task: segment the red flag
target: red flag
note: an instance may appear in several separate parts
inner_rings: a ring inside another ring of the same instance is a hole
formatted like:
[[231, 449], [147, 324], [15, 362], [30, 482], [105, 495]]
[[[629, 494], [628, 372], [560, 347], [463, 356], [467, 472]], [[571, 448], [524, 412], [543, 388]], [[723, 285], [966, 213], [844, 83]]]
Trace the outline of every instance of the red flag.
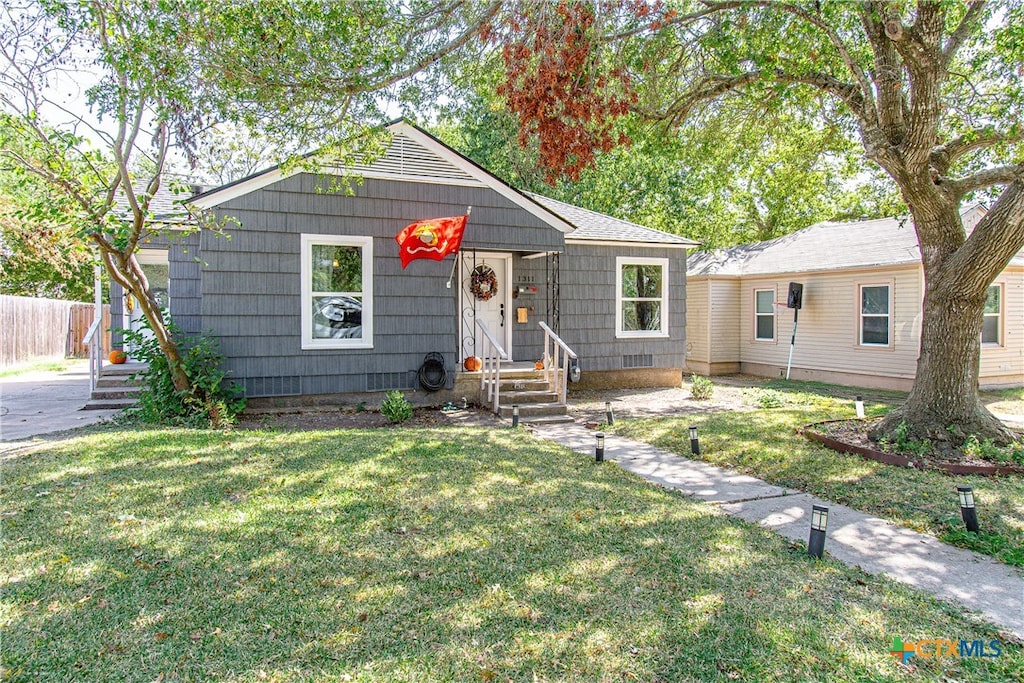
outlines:
[[458, 216], [418, 221], [407, 226], [395, 236], [403, 269], [414, 259], [426, 258], [441, 261], [445, 256], [459, 251], [468, 216]]

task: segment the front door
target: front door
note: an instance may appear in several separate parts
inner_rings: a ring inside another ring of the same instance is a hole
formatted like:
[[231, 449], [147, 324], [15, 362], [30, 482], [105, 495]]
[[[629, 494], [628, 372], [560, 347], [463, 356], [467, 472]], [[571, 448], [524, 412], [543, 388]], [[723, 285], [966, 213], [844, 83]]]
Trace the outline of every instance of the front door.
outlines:
[[[149, 283], [150, 290], [154, 295], [161, 308], [168, 310], [170, 305], [169, 294], [169, 269], [167, 252], [162, 250], [152, 250], [142, 249], [136, 255], [139, 264]], [[134, 331], [141, 331], [145, 338], [152, 337], [152, 333], [146, 325], [145, 317], [138, 301], [132, 295], [129, 301], [126, 296], [125, 307], [125, 318], [128, 328]], [[130, 356], [134, 349], [132, 344], [126, 342], [125, 350]]]
[[487, 252], [462, 252], [461, 257], [460, 280], [460, 347], [461, 361], [470, 356], [482, 356], [483, 351], [482, 334], [475, 323], [481, 319], [498, 343], [502, 345], [508, 356], [512, 359], [510, 310], [511, 306], [512, 255]]

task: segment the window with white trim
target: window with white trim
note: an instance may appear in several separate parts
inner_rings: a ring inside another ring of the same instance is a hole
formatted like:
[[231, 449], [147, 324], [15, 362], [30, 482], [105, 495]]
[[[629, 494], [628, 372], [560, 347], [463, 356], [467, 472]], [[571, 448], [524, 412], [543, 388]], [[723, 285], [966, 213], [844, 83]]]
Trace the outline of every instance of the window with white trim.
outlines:
[[373, 299], [372, 294], [372, 272], [373, 254], [371, 237], [349, 237], [309, 234], [302, 234], [301, 238], [302, 334], [302, 349], [372, 348]]
[[755, 306], [755, 340], [762, 341], [773, 341], [775, 337], [775, 290], [754, 290]]
[[859, 341], [862, 346], [889, 346], [891, 333], [890, 316], [890, 285], [860, 285], [860, 330]]
[[1001, 345], [1002, 287], [999, 283], [988, 287], [983, 316], [983, 324], [981, 340], [983, 344]]
[[669, 272], [669, 260], [660, 258], [616, 257], [616, 295], [616, 337], [667, 337], [669, 333], [668, 312]]

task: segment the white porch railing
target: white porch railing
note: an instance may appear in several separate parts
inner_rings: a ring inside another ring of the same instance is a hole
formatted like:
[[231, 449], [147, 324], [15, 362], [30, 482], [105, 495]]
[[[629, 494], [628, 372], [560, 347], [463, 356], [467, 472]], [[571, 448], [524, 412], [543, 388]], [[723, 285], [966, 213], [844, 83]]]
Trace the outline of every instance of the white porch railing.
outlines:
[[508, 360], [508, 354], [497, 341], [483, 322], [478, 319], [475, 323], [483, 335], [479, 347], [482, 364], [481, 369], [481, 381], [480, 385], [481, 397], [486, 387], [487, 402], [492, 403], [494, 413], [498, 413], [500, 409], [500, 364], [502, 360]]
[[561, 403], [566, 403], [569, 368], [571, 360], [577, 359], [577, 354], [542, 320], [539, 325], [545, 333], [543, 360], [545, 378], [558, 396]]
[[89, 369], [90, 381], [90, 393], [95, 391], [102, 365], [102, 344], [99, 336], [99, 330], [103, 318], [97, 317], [88, 329], [82, 340], [83, 344], [88, 346]]

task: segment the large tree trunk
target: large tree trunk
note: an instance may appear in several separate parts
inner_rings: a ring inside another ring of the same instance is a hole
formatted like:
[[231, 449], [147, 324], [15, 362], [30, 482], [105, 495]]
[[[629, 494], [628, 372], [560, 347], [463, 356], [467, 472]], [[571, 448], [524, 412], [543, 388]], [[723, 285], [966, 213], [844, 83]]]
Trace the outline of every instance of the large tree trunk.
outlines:
[[[1005, 444], [1013, 439], [1013, 434], [981, 404], [978, 392], [983, 314], [989, 277], [969, 278], [959, 269], [949, 267], [949, 258], [963, 244], [963, 227], [955, 207], [952, 211], [916, 212], [915, 223], [921, 245], [925, 287], [919, 357], [915, 379], [910, 393], [904, 404], [891, 412], [871, 433], [871, 438], [893, 437], [895, 429], [904, 421], [908, 438], [930, 441], [940, 451], [950, 451], [961, 446], [967, 437], [971, 435]], [[980, 269], [990, 264], [971, 264]]]

